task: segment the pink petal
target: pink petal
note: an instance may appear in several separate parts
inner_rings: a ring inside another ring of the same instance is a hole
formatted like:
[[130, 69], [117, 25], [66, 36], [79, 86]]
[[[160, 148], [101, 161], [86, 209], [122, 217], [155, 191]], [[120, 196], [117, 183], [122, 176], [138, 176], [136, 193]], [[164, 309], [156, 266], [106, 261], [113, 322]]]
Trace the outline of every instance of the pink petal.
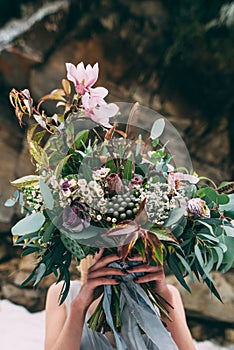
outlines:
[[91, 88], [89, 89], [91, 97], [101, 101], [102, 100], [105, 98], [108, 93], [108, 90], [105, 88], [100, 86], [93, 89], [94, 88]]
[[88, 92], [86, 92], [82, 97], [82, 103], [85, 109], [90, 109], [90, 106], [89, 101], [90, 97]]
[[92, 68], [90, 64], [86, 66], [86, 81], [85, 86], [88, 88], [92, 86], [97, 80], [99, 71], [98, 64], [97, 62]]
[[76, 68], [73, 64], [69, 63], [66, 63], [67, 75], [67, 79], [71, 81], [76, 85], [77, 80], [76, 79], [77, 74], [76, 69]]
[[84, 83], [87, 78], [86, 71], [87, 70], [85, 70], [83, 62], [81, 62], [77, 65], [76, 72], [76, 76], [77, 80], [79, 83], [83, 83], [84, 80]]

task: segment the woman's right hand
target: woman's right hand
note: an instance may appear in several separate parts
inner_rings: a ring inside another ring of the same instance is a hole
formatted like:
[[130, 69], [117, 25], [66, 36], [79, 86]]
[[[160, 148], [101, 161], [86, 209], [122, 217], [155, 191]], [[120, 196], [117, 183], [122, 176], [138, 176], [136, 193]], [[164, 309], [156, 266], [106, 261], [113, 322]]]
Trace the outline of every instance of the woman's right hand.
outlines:
[[121, 282], [115, 279], [115, 276], [124, 276], [128, 273], [124, 273], [121, 269], [108, 267], [109, 264], [120, 259], [117, 254], [111, 254], [107, 256], [102, 257], [104, 250], [105, 249], [101, 249], [95, 256], [95, 262], [88, 270], [87, 278], [84, 282], [77, 297], [74, 299], [73, 304], [78, 304], [83, 306], [86, 311], [92, 303], [95, 300], [102, 294], [103, 290], [103, 285], [117, 285]]

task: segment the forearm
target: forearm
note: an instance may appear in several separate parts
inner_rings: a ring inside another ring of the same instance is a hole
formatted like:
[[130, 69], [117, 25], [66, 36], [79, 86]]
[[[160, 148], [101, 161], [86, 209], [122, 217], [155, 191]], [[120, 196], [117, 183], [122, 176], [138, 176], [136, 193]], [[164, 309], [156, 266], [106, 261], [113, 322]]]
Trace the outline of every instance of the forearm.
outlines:
[[79, 300], [77, 300], [71, 304], [69, 314], [65, 321], [64, 326], [54, 345], [48, 350], [63, 350], [67, 349], [72, 350], [79, 350], [80, 348], [83, 329], [85, 320], [86, 310], [79, 302]]
[[179, 349], [180, 350], [195, 350], [195, 346], [191, 334], [187, 325], [184, 309], [180, 295], [178, 291], [175, 287], [169, 285], [166, 291], [164, 292], [163, 297], [167, 302], [171, 304], [173, 308], [164, 303], [164, 305], [169, 312], [169, 316], [173, 320], [171, 321], [166, 317], [162, 315], [162, 320], [166, 325], [168, 330], [171, 334]]

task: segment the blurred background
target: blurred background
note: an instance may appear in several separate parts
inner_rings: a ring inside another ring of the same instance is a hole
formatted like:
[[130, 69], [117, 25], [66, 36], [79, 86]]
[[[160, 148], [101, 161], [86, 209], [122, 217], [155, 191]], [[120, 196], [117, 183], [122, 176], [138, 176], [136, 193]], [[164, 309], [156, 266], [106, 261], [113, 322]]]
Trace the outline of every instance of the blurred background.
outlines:
[[[24, 306], [29, 310], [35, 312], [43, 309], [46, 291], [54, 279], [50, 277], [35, 290], [31, 287], [19, 289], [20, 283], [26, 278], [34, 263], [31, 257], [20, 259], [20, 251], [12, 247], [10, 229], [20, 215], [15, 209], [4, 208], [4, 201], [15, 191], [8, 182], [24, 175], [31, 174], [34, 168], [30, 162], [25, 137], [27, 122], [20, 128], [8, 98], [9, 91], [13, 88], [21, 89], [28, 88], [35, 102], [43, 95], [60, 86], [62, 78], [66, 77], [65, 62], [92, 64], [99, 62], [101, 72], [98, 84], [107, 87], [109, 91], [109, 102], [138, 102], [164, 115], [177, 129], [185, 142], [190, 153], [194, 168], [198, 174], [212, 178], [217, 184], [234, 179], [234, 99], [233, 95], [234, 67], [234, 2], [219, 0], [114, 0], [65, 0], [61, 1], [29, 0], [0, 1], [0, 147], [1, 151], [0, 186], [0, 297]], [[192, 296], [182, 290], [186, 312], [193, 336], [198, 340], [213, 338], [221, 344], [227, 345], [234, 344], [234, 273], [230, 272], [223, 276], [213, 273], [225, 305], [212, 298], [204, 286], [195, 284], [192, 288]], [[76, 276], [77, 272], [75, 268], [71, 272]], [[171, 282], [176, 284], [172, 277], [168, 276]]]

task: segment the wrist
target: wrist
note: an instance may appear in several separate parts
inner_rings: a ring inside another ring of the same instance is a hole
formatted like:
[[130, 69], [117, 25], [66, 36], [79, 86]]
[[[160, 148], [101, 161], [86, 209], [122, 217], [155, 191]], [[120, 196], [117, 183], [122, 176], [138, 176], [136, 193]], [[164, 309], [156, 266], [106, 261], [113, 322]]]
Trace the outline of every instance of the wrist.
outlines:
[[70, 308], [71, 308], [71, 312], [78, 313], [85, 316], [86, 313], [90, 305], [89, 304], [86, 299], [85, 301], [79, 294], [72, 302]]

